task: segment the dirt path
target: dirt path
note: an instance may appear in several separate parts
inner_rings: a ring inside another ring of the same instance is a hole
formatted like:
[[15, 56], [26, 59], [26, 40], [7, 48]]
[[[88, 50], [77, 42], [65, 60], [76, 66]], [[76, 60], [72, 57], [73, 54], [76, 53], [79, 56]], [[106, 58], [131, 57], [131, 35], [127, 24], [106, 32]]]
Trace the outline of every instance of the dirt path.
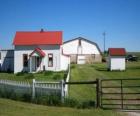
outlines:
[[140, 116], [140, 112], [126, 112], [124, 113], [128, 115], [126, 116]]

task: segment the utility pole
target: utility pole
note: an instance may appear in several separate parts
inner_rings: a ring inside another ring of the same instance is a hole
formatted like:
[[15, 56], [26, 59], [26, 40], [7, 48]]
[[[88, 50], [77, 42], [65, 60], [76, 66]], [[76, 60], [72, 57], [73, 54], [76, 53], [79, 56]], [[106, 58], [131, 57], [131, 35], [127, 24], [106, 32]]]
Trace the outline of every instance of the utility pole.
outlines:
[[103, 36], [104, 44], [104, 56], [105, 54], [105, 42], [106, 36], [106, 32], [103, 32]]

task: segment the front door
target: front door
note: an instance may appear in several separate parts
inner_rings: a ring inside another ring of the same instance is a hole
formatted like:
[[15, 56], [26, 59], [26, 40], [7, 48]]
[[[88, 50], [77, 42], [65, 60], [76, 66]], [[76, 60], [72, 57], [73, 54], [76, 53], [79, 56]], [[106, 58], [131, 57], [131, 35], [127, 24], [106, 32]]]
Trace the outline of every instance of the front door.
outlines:
[[41, 62], [41, 58], [38, 56], [32, 56], [32, 71], [36, 72], [40, 66]]

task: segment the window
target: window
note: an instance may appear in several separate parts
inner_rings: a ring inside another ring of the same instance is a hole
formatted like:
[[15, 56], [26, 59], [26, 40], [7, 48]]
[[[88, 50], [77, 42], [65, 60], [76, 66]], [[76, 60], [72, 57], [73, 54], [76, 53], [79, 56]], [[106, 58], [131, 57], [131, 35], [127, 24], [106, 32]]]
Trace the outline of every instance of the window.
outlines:
[[36, 59], [37, 63], [37, 67], [39, 67], [40, 63], [40, 58], [38, 56]]
[[28, 55], [27, 54], [23, 54], [23, 67], [28, 67]]
[[48, 67], [53, 67], [53, 54], [48, 54]]

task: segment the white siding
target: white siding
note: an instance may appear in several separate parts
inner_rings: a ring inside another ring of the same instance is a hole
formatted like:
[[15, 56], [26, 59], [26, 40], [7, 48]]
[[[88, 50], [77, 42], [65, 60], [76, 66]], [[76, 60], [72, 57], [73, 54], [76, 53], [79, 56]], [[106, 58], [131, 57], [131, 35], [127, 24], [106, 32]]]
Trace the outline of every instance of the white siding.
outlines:
[[96, 46], [92, 44], [82, 40], [81, 42], [82, 48], [82, 53], [85, 54], [100, 54], [100, 53]]
[[63, 45], [63, 50], [64, 54], [70, 54], [68, 55], [73, 54], [80, 54], [78, 53], [83, 54], [100, 54], [100, 52], [97, 47], [97, 46], [86, 41], [81, 39], [81, 47], [79, 51], [78, 46], [79, 40], [77, 39], [72, 41], [71, 41], [64, 44]]
[[112, 57], [110, 56], [109, 60], [109, 64], [108, 65], [110, 70], [125, 70], [125, 57]]
[[65, 44], [63, 44], [63, 53], [66, 54], [77, 54], [78, 50], [78, 40], [74, 40], [74, 41], [69, 42]]
[[70, 57], [63, 55], [61, 55], [61, 70], [67, 70], [68, 66], [70, 63]]
[[[14, 55], [15, 58], [14, 63], [15, 61], [14, 66], [14, 73], [20, 72], [23, 71], [27, 71], [25, 70], [29, 71], [30, 64], [28, 63], [29, 64], [28, 67], [29, 68], [24, 68], [23, 65], [23, 54], [28, 54], [28, 57], [34, 50], [34, 49], [38, 47], [42, 49], [43, 53], [44, 51], [46, 55], [45, 56], [42, 61], [41, 65], [38, 70], [43, 70], [43, 65], [44, 65], [46, 70], [59, 71], [60, 69], [60, 46], [58, 45], [40, 45], [38, 46], [15, 46], [15, 50]], [[53, 54], [53, 67], [48, 67], [48, 55], [49, 53]]]

